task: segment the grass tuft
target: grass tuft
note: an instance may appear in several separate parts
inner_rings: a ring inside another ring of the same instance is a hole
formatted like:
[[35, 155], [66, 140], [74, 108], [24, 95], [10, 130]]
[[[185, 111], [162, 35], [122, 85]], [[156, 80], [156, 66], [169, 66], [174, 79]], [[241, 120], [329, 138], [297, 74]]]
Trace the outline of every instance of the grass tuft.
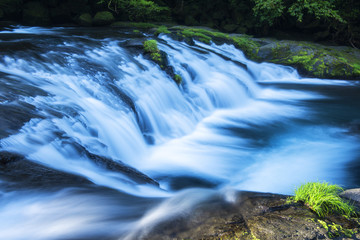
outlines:
[[317, 216], [323, 217], [336, 213], [344, 215], [347, 217], [350, 217], [356, 213], [354, 207], [347, 202], [340, 198], [339, 193], [343, 191], [341, 187], [337, 185], [332, 185], [325, 182], [324, 183], [316, 182], [310, 182], [300, 186], [300, 187], [295, 190], [295, 196], [289, 198], [290, 201], [303, 202], [311, 209], [319, 215]]

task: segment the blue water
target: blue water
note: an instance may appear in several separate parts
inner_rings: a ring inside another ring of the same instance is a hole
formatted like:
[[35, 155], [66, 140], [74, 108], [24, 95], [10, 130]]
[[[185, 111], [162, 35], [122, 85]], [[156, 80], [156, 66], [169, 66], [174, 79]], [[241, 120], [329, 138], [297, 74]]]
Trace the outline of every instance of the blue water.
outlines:
[[[18, 154], [33, 162], [58, 172], [66, 172], [90, 181], [90, 185], [83, 186], [75, 183], [66, 186], [59, 183], [54, 189], [35, 186], [28, 182], [23, 186], [8, 187], [11, 180], [0, 177], [0, 234], [6, 239], [98, 239], [104, 237], [111, 239], [136, 238], [132, 233], [148, 227], [159, 221], [189, 210], [213, 194], [220, 194], [226, 199], [231, 199], [231, 191], [246, 190], [291, 194], [296, 186], [307, 181], [326, 181], [348, 187], [360, 187], [359, 162], [360, 90], [358, 82], [303, 78], [292, 68], [266, 63], [255, 63], [246, 59], [241, 51], [230, 45], [205, 45], [197, 41], [193, 47], [160, 35], [159, 48], [167, 53], [169, 63], [184, 81], [179, 86], [163, 71], [139, 51], [126, 45], [129, 39], [142, 41], [150, 36], [146, 34], [134, 34], [131, 30], [63, 28], [36, 28], [16, 27], [0, 31], [0, 137], [0, 150]], [[126, 174], [95, 164], [84, 151], [117, 163], [126, 164], [158, 182], [159, 186], [137, 182]]]

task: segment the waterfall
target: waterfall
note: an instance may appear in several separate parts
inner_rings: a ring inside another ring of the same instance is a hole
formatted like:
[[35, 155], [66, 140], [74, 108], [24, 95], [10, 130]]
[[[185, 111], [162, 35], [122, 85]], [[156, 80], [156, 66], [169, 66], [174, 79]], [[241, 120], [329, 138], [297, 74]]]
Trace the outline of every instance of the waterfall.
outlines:
[[[214, 194], [227, 198], [229, 189], [291, 193], [295, 186], [306, 181], [324, 180], [348, 186], [354, 184], [346, 166], [359, 158], [359, 137], [350, 133], [346, 123], [360, 117], [354, 112], [334, 110], [334, 100], [344, 96], [343, 92], [352, 89], [352, 95], [339, 102], [345, 106], [359, 98], [358, 84], [354, 82], [301, 78], [294, 69], [273, 64], [252, 62], [245, 58], [243, 53], [231, 45], [208, 45], [197, 42], [192, 46], [163, 35], [159, 37], [159, 48], [167, 54], [169, 63], [183, 79], [179, 86], [157, 65], [137, 50], [125, 44], [130, 37], [142, 42], [148, 35], [134, 35], [131, 31], [119, 30], [60, 28], [51, 29], [18, 27], [0, 32], [0, 46], [3, 53], [0, 57], [0, 109], [3, 115], [0, 120], [0, 150], [19, 154], [31, 162], [55, 171], [87, 179], [91, 184], [84, 187], [59, 185], [60, 190], [40, 189], [31, 185], [25, 189], [0, 187], [1, 200], [0, 211], [0, 233], [8, 239], [20, 239], [27, 236], [33, 239], [52, 239], [81, 237], [87, 239], [105, 236], [115, 239], [134, 226], [141, 227], [167, 217], [167, 211], [186, 198], [175, 215]], [[153, 184], [143, 178], [156, 180], [160, 185]], [[1, 186], [9, 180], [0, 178]], [[17, 230], [22, 224], [27, 227]], [[195, 201], [190, 199], [196, 193]], [[117, 171], [120, 167], [128, 170]]]

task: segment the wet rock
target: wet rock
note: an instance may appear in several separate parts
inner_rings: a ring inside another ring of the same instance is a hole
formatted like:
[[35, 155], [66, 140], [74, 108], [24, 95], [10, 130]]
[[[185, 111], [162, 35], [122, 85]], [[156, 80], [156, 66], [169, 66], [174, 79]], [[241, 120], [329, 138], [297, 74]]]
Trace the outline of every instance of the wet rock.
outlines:
[[29, 2], [24, 5], [23, 14], [23, 20], [26, 24], [35, 25], [49, 25], [51, 21], [50, 20], [50, 14], [48, 8], [41, 3], [42, 2], [33, 1]]
[[27, 160], [24, 156], [14, 153], [4, 151], [0, 151], [0, 178], [6, 186], [10, 189], [17, 188], [15, 189], [47, 188], [58, 188], [80, 186], [89, 185], [92, 183], [83, 177], [55, 170], [31, 161]]
[[352, 200], [358, 203], [359, 205], [360, 203], [360, 188], [355, 188], [357, 189], [349, 189], [341, 193], [340, 196], [347, 199]]
[[27, 122], [31, 119], [34, 118], [39, 117], [35, 110], [35, 107], [29, 104], [23, 103], [19, 103], [19, 105], [11, 105], [13, 104], [8, 105], [6, 104], [0, 105], [0, 127], [1, 125], [0, 134], [0, 138], [3, 138], [15, 133]]
[[159, 186], [159, 183], [158, 183], [154, 180], [148, 176], [132, 167], [128, 165], [127, 165], [120, 161], [111, 159], [86, 152], [87, 157], [97, 165], [105, 169], [116, 172], [121, 173], [125, 175], [130, 179], [135, 182], [139, 184], [148, 184], [156, 186]]
[[97, 13], [96, 13], [93, 20], [93, 24], [96, 26], [102, 26], [109, 25], [116, 20], [115, 19], [113, 15], [113, 14], [108, 11], [102, 11]]
[[123, 45], [124, 47], [128, 48], [143, 49], [143, 39], [129, 39], [131, 40], [127, 40]]
[[96, 165], [104, 169], [118, 173], [124, 174], [127, 178], [136, 183], [141, 184], [148, 184], [156, 186], [160, 185], [154, 180], [148, 176], [134, 168], [124, 163], [119, 160], [112, 159], [102, 156], [97, 155], [89, 152], [82, 146], [74, 142], [69, 142], [79, 153], [81, 155], [93, 162]]
[[[356, 236], [359, 225], [356, 220], [346, 219], [341, 216], [331, 216], [325, 219], [321, 219], [307, 207], [299, 203], [288, 204], [286, 201], [287, 196], [267, 193], [245, 192], [237, 192], [233, 202], [226, 201], [222, 198], [214, 196], [203, 202], [181, 216], [165, 220], [154, 227], [142, 237], [145, 239], [239, 239], [264, 239], [269, 240], [276, 239], [330, 239], [330, 236], [336, 236], [340, 239], [345, 238], [357, 239]], [[140, 234], [145, 234], [141, 230]]]

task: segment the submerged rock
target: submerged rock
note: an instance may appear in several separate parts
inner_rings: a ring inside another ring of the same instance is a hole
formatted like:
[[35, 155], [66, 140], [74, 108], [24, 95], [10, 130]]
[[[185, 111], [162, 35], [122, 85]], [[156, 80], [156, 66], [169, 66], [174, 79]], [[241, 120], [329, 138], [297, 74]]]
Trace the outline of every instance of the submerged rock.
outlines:
[[0, 180], [5, 181], [1, 183], [11, 189], [16, 188], [16, 189], [49, 188], [58, 188], [80, 186], [89, 185], [92, 183], [90, 181], [83, 177], [68, 173], [63, 172], [56, 170], [50, 168], [31, 161], [27, 159], [23, 156], [15, 153], [5, 152], [7, 151], [0, 151]]

